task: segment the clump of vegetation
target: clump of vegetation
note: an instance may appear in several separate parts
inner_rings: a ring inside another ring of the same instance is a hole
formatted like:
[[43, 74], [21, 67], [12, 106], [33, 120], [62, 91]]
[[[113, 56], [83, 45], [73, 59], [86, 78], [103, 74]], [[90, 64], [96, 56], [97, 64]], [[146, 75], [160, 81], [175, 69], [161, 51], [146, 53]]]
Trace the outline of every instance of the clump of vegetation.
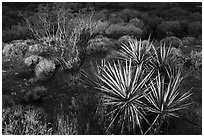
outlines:
[[136, 17], [136, 18], [140, 16], [141, 14], [141, 12], [136, 10], [127, 9], [123, 9], [125, 10], [121, 10], [118, 14], [120, 18], [121, 17], [125, 22], [128, 22], [132, 19]]
[[24, 58], [25, 55], [28, 49], [28, 45], [24, 42], [20, 41], [13, 41], [12, 43], [8, 44], [5, 45], [3, 51], [2, 50], [3, 56], [4, 57], [7, 59], [13, 59], [17, 58], [21, 59]]
[[96, 26], [93, 31], [94, 34], [98, 34], [101, 35], [105, 34], [105, 31], [109, 26], [110, 25], [107, 21], [101, 22], [102, 21], [98, 22]]
[[183, 45], [182, 40], [176, 37], [172, 36], [168, 37], [167, 37], [161, 40], [160, 42], [165, 44], [166, 45], [171, 45], [173, 47], [177, 48], [181, 48]]
[[53, 62], [55, 61], [45, 59], [41, 60], [36, 66], [35, 69], [35, 73], [37, 80], [44, 80], [50, 77], [54, 72], [56, 68], [56, 64]]
[[31, 56], [26, 58], [24, 61], [25, 64], [29, 67], [35, 66], [37, 64], [42, 60], [43, 60], [43, 58], [39, 56], [35, 55], [31, 55]]
[[106, 37], [100, 36], [96, 36], [95, 38], [88, 41], [87, 53], [90, 54], [95, 52], [95, 53], [99, 52], [103, 52], [106, 53], [108, 49], [110, 49], [113, 42], [108, 38]]
[[111, 37], [116, 38], [118, 38], [125, 35], [131, 35], [135, 36], [140, 37], [142, 36], [143, 30], [140, 30], [142, 29], [136, 27], [133, 25], [129, 24], [125, 25], [115, 24], [111, 24], [105, 31], [105, 33]]
[[47, 51], [48, 50], [45, 45], [38, 43], [39, 44], [30, 45], [28, 51], [30, 55], [38, 55], [42, 53]]
[[52, 128], [49, 128], [49, 123], [42, 122], [41, 119], [44, 118], [44, 119], [46, 118], [45, 113], [41, 110], [36, 110], [32, 108], [34, 107], [26, 107], [26, 108], [19, 106], [14, 106], [10, 108], [3, 108], [2, 113], [2, 134], [7, 135], [47, 135], [52, 134]]
[[202, 68], [202, 52], [192, 51], [191, 52], [190, 56], [191, 62], [194, 68], [198, 69], [198, 70]]
[[129, 22], [129, 23], [134, 25], [136, 27], [142, 29], [144, 29], [144, 25], [145, 26], [143, 22], [139, 19], [137, 18], [133, 18], [135, 19], [131, 19]]

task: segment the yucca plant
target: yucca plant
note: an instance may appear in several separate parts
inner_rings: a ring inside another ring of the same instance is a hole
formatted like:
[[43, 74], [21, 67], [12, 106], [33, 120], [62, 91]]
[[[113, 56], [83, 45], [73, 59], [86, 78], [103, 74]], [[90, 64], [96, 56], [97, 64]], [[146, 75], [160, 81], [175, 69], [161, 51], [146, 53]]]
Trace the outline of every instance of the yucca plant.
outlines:
[[164, 122], [168, 120], [169, 117], [178, 118], [179, 116], [178, 111], [183, 109], [193, 103], [186, 103], [186, 101], [192, 94], [190, 89], [187, 93], [182, 93], [180, 90], [180, 86], [183, 79], [181, 75], [181, 71], [178, 71], [176, 75], [175, 76], [171, 75], [169, 83], [165, 83], [165, 79], [158, 71], [158, 75], [155, 80], [156, 81], [151, 81], [150, 88], [150, 92], [148, 92], [145, 96], [146, 100], [147, 98], [148, 104], [147, 111], [152, 113], [156, 116], [152, 123], [148, 130], [147, 130], [145, 134], [149, 132], [152, 128], [154, 130], [154, 134], [158, 134]]
[[144, 42], [141, 41], [141, 38], [140, 40], [134, 39], [129, 39], [126, 43], [122, 43], [121, 48], [122, 48], [117, 54], [116, 58], [120, 59], [125, 61], [131, 59], [134, 64], [139, 65], [143, 63], [144, 68], [149, 68], [149, 63], [152, 58], [151, 52], [153, 44], [150, 42], [150, 38]]
[[151, 68], [153, 68], [156, 74], [158, 70], [160, 74], [164, 76], [168, 76], [168, 78], [170, 78], [173, 72], [171, 71], [176, 70], [178, 70], [176, 69], [182, 68], [182, 62], [181, 62], [179, 57], [174, 54], [173, 55], [174, 49], [170, 44], [168, 47], [164, 44], [162, 44], [157, 48], [154, 46], [152, 46], [154, 51], [153, 56], [153, 60], [152, 58], [150, 65], [151, 63]]
[[148, 120], [146, 119], [144, 109], [146, 105], [142, 101], [144, 94], [148, 89], [147, 85], [153, 72], [152, 71], [145, 75], [145, 71], [142, 68], [143, 63], [136, 67], [132, 67], [132, 61], [130, 60], [125, 62], [125, 67], [120, 61], [111, 63], [106, 61], [102, 66], [96, 65], [100, 73], [95, 74], [101, 82], [97, 84], [97, 88], [102, 92], [104, 99], [104, 105], [110, 108], [110, 112], [106, 115], [110, 117], [110, 123], [106, 131], [106, 133], [110, 128], [119, 129], [121, 134], [138, 134], [138, 132], [142, 134], [144, 133], [143, 122], [149, 124]]

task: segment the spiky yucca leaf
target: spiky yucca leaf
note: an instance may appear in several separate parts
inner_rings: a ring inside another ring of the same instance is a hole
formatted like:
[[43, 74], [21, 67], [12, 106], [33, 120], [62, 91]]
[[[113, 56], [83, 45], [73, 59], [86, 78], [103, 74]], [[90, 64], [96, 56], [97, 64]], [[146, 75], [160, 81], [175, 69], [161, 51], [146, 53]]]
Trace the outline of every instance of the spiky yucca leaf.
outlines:
[[184, 101], [190, 97], [192, 95], [191, 90], [183, 94], [180, 91], [180, 86], [183, 79], [183, 78], [181, 75], [181, 71], [177, 71], [179, 72], [174, 76], [172, 74], [169, 83], [165, 83], [165, 78], [158, 73], [158, 75], [156, 79], [155, 78], [155, 82], [153, 81], [151, 81], [150, 88], [150, 92], [146, 94], [145, 98], [147, 99], [149, 107], [147, 109], [148, 111], [153, 113], [157, 115], [154, 121], [146, 133], [153, 127], [156, 122], [159, 122], [160, 126], [161, 126], [164, 120], [168, 117], [179, 117], [178, 113], [176, 113], [180, 110], [185, 108], [192, 103], [185, 103]]
[[125, 130], [129, 132], [127, 133], [137, 133], [135, 132], [138, 128], [139, 129], [142, 135], [144, 133], [142, 128], [141, 121], [145, 121], [149, 123], [147, 119], [145, 117], [143, 109], [146, 105], [140, 100], [143, 98], [145, 92], [148, 91], [147, 84], [152, 74], [152, 71], [145, 75], [144, 76], [144, 71], [142, 68], [142, 64], [136, 67], [137, 68], [133, 67], [132, 66], [131, 60], [125, 62], [125, 66], [124, 67], [120, 61], [116, 62], [118, 63], [113, 62], [112, 65], [110, 62], [106, 63], [105, 63], [103, 67], [97, 66], [101, 69], [101, 74], [97, 76], [100, 81], [103, 83], [99, 85], [98, 88], [104, 95], [104, 104], [108, 106], [112, 107], [112, 109], [109, 114], [113, 116], [111, 119], [111, 122], [107, 130], [108, 131], [110, 127], [114, 124], [121, 128], [121, 133], [125, 133], [122, 131]]
[[122, 43], [121, 49], [122, 48], [119, 52], [116, 53], [118, 54], [116, 58], [123, 60], [126, 60], [124, 61], [131, 59], [134, 64], [139, 65], [143, 63], [144, 68], [145, 67], [150, 67], [147, 65], [149, 65], [148, 63], [151, 59], [152, 57], [150, 52], [151, 52], [153, 44], [152, 43], [151, 41], [150, 43], [150, 39], [149, 39], [144, 42], [141, 41], [141, 38], [140, 40], [134, 39], [129, 39], [127, 43]]
[[168, 47], [164, 44], [162, 44], [157, 48], [154, 46], [152, 46], [154, 50], [154, 55], [153, 53], [154, 58], [152, 59], [150, 64], [152, 65], [152, 68], [154, 68], [156, 74], [158, 70], [159, 72], [159, 73], [163, 75], [168, 76], [169, 79], [173, 73], [175, 74], [174, 70], [178, 70], [178, 69], [182, 68], [182, 64], [180, 62], [180, 58], [178, 56], [174, 55], [174, 50], [175, 50], [170, 44]]

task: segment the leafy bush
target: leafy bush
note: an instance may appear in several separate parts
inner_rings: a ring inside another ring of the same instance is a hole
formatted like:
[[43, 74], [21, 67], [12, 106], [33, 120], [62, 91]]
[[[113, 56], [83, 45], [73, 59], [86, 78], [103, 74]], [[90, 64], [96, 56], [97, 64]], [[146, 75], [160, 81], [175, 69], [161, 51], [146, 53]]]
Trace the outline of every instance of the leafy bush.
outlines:
[[178, 21], [165, 21], [163, 22], [157, 26], [157, 31], [161, 37], [168, 36], [175, 36], [179, 37], [182, 29], [181, 28], [180, 22]]
[[109, 49], [111, 48], [112, 43], [110, 39], [106, 37], [101, 36], [97, 36], [93, 39], [89, 40], [87, 49], [87, 53], [90, 54], [96, 52], [105, 52]]
[[145, 26], [143, 22], [139, 19], [137, 18], [133, 18], [135, 19], [131, 19], [129, 22], [129, 24], [132, 24], [136, 27], [142, 29], [144, 29], [144, 25]]
[[161, 40], [160, 43], [163, 44], [167, 45], [171, 45], [172, 47], [179, 48], [183, 46], [182, 40], [176, 37], [172, 36], [171, 37], [167, 37]]
[[28, 46], [25, 42], [21, 41], [13, 41], [13, 42], [9, 44], [5, 44], [4, 48], [2, 52], [3, 53], [3, 57], [5, 57], [7, 59], [13, 59], [17, 58], [21, 59], [24, 58], [25, 55], [28, 49]]
[[[37, 13], [30, 17], [25, 19], [27, 23], [28, 27], [33, 33], [36, 39], [43, 41], [46, 46], [49, 47], [49, 52], [51, 51], [52, 57], [58, 58], [64, 62], [64, 69], [71, 70], [69, 69], [73, 67], [75, 69], [80, 66], [84, 59], [88, 41], [91, 37], [98, 22], [93, 18], [93, 12], [89, 12], [85, 14], [79, 13], [73, 16], [72, 10], [66, 8], [66, 4], [62, 3], [52, 3], [45, 5], [39, 5], [39, 9]], [[74, 66], [73, 64], [79, 64]]]
[[118, 13], [118, 16], [122, 18], [125, 22], [129, 22], [131, 19], [139, 17], [141, 14], [141, 12], [139, 11], [129, 9], [125, 9], [121, 11]]
[[25, 59], [24, 62], [26, 65], [32, 69], [33, 69], [34, 72], [36, 77], [35, 78], [30, 80], [30, 82], [35, 82], [37, 81], [46, 80], [52, 76], [57, 68], [59, 67], [57, 66], [62, 64], [58, 64], [54, 59], [49, 59], [49, 60], [44, 58], [40, 56], [35, 55], [31, 55], [31, 56]]
[[110, 12], [106, 9], [102, 9], [104, 10], [101, 10], [94, 15], [94, 18], [97, 20], [101, 20], [103, 22], [106, 20], [108, 20], [108, 12]]
[[197, 69], [201, 69], [202, 65], [202, 52], [192, 51], [191, 52], [190, 56], [191, 62], [194, 68], [195, 67]]
[[109, 27], [109, 23], [106, 21], [102, 22], [98, 22], [96, 26], [93, 31], [94, 34], [101, 34], [101, 35], [105, 34], [105, 30]]
[[198, 22], [193, 22], [189, 24], [188, 29], [188, 34], [191, 36], [197, 36], [201, 34], [202, 32], [202, 24], [201, 23], [197, 21]]
[[28, 49], [28, 53], [32, 55], [38, 55], [44, 52], [48, 52], [48, 47], [45, 46], [45, 45], [38, 43], [39, 44], [30, 45]]
[[109, 23], [112, 24], [123, 23], [125, 21], [123, 19], [119, 17], [115, 14], [112, 14], [108, 20]]
[[37, 80], [46, 80], [51, 77], [54, 72], [56, 68], [56, 64], [53, 62], [55, 61], [44, 59], [42, 60], [36, 65], [35, 69], [35, 73]]
[[139, 37], [141, 37], [141, 36], [143, 32], [144, 31], [139, 28], [135, 27], [135, 26], [130, 24], [123, 26], [124, 25], [115, 24], [111, 24], [105, 31], [105, 33], [111, 37], [116, 38], [117, 38], [121, 36], [127, 35], [131, 35]]
[[35, 55], [30, 55], [32, 56], [28, 57], [24, 60], [24, 63], [29, 67], [34, 66], [40, 62], [42, 59], [43, 61], [43, 58], [39, 56]]

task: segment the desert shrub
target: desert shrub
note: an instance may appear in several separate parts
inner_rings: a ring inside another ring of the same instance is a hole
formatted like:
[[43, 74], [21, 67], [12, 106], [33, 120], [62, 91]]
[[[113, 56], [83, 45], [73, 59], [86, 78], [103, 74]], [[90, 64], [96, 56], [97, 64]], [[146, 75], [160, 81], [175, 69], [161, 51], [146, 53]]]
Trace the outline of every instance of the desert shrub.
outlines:
[[133, 18], [135, 19], [131, 19], [129, 22], [129, 24], [132, 24], [136, 27], [142, 29], [144, 29], [144, 25], [145, 26], [143, 22], [139, 19], [137, 18]]
[[[59, 58], [64, 61], [64, 69], [70, 70], [70, 62], [78, 64], [76, 67], [79, 67], [83, 60], [86, 51], [87, 43], [91, 36], [92, 36], [93, 32], [94, 29], [97, 24], [97, 22], [93, 17], [94, 12], [79, 13], [75, 15], [72, 14], [72, 10], [66, 8], [66, 4], [62, 3], [49, 3], [51, 4], [43, 5], [39, 5], [38, 13], [37, 13], [30, 17], [25, 19], [27, 23], [29, 29], [31, 30], [37, 40], [45, 42], [43, 43], [48, 46], [52, 56], [53, 57]], [[68, 65], [67, 67], [65, 66]]]
[[101, 34], [101, 35], [105, 34], [105, 30], [109, 27], [109, 23], [106, 21], [102, 22], [98, 22], [96, 26], [93, 31], [94, 34]]
[[101, 36], [97, 36], [93, 39], [89, 40], [87, 49], [87, 53], [90, 54], [96, 52], [107, 52], [107, 50], [111, 48], [112, 42], [109, 38]]
[[169, 36], [175, 36], [179, 37], [181, 32], [181, 26], [179, 21], [165, 21], [163, 22], [157, 26], [157, 31], [160, 36], [160, 37]]
[[29, 67], [34, 66], [40, 62], [42, 59], [43, 61], [43, 58], [39, 56], [35, 55], [31, 55], [30, 57], [25, 58], [24, 63]]
[[56, 66], [55, 62], [51, 60], [44, 59], [42, 60], [36, 65], [35, 69], [35, 73], [37, 80], [46, 80], [51, 77], [54, 72], [56, 68]]
[[195, 42], [195, 38], [193, 37], [183, 37], [182, 40], [183, 45], [186, 46], [192, 46]]
[[25, 55], [28, 50], [28, 46], [25, 42], [21, 41], [13, 41], [12, 43], [8, 44], [5, 45], [3, 51], [2, 50], [3, 56], [4, 57], [8, 59], [14, 59], [18, 58], [20, 59], [24, 58]]
[[34, 55], [38, 55], [44, 52], [48, 52], [48, 47], [45, 46], [45, 45], [38, 43], [39, 44], [30, 45], [28, 49], [29, 54]]
[[197, 36], [201, 34], [202, 32], [202, 24], [201, 23], [197, 21], [198, 22], [193, 22], [189, 24], [188, 29], [188, 34], [191, 36]]
[[42, 121], [42, 119], [46, 120], [46, 116], [43, 110], [38, 109], [31, 107], [25, 107], [25, 108], [21, 106], [14, 106], [10, 108], [3, 108], [2, 113], [2, 134], [7, 135], [48, 135], [52, 134], [52, 128], [49, 128], [49, 124], [45, 122]]
[[182, 40], [176, 37], [172, 36], [171, 37], [167, 37], [161, 40], [160, 43], [163, 44], [168, 45], [166, 46], [171, 45], [172, 47], [179, 48], [183, 46]]
[[103, 22], [108, 19], [108, 12], [110, 12], [106, 9], [102, 9], [104, 10], [101, 10], [94, 15], [94, 18], [97, 20], [99, 20]]
[[115, 38], [119, 38], [121, 36], [128, 35], [132, 35], [138, 37], [140, 37], [142, 34], [143, 32], [144, 31], [139, 28], [135, 27], [135, 26], [130, 24], [128, 25], [123, 26], [123, 25], [116, 24], [112, 24], [106, 29], [105, 33], [111, 37]]
[[123, 19], [119, 17], [114, 14], [114, 15], [111, 16], [107, 21], [111, 24], [123, 23], [125, 21]]
[[[25, 59], [24, 62], [28, 67], [30, 67], [35, 74], [35, 78], [30, 79], [30, 82], [34, 82], [38, 81], [47, 80], [55, 73], [55, 71], [59, 66], [62, 67], [60, 63], [59, 65], [58, 62], [56, 60], [52, 59], [46, 59], [40, 56], [35, 55], [31, 55], [31, 56]], [[72, 67], [71, 64], [69, 64], [71, 68]]]
[[141, 12], [139, 11], [129, 9], [125, 9], [123, 10], [118, 13], [118, 16], [122, 18], [125, 22], [128, 22], [132, 19], [136, 17], [139, 17], [141, 14]]
[[201, 69], [202, 65], [202, 52], [195, 51], [191, 51], [190, 57], [191, 61], [192, 64], [194, 68], [199, 69]]

